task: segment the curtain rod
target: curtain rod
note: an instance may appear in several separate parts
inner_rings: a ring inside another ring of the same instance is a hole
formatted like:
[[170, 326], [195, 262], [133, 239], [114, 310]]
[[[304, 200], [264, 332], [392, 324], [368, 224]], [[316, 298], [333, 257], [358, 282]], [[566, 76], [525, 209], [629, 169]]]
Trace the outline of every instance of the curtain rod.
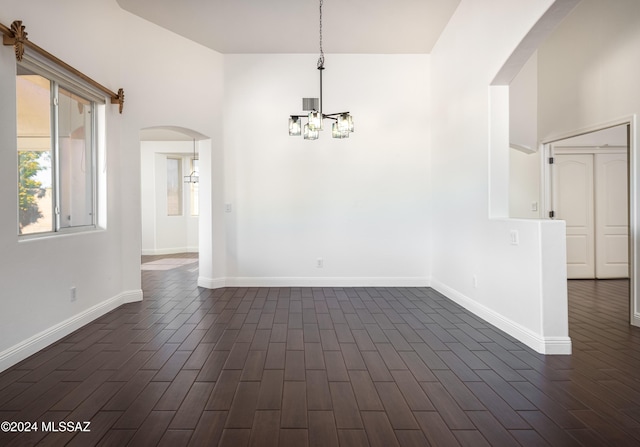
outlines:
[[17, 20], [12, 23], [10, 28], [0, 23], [0, 31], [4, 34], [3, 39], [3, 44], [7, 46], [12, 45], [15, 51], [17, 61], [21, 61], [24, 53], [24, 46], [28, 47], [47, 59], [60, 66], [101, 91], [110, 96], [112, 104], [119, 104], [119, 113], [122, 113], [124, 102], [124, 90], [121, 88], [115, 93], [66, 63], [29, 40], [21, 20]]

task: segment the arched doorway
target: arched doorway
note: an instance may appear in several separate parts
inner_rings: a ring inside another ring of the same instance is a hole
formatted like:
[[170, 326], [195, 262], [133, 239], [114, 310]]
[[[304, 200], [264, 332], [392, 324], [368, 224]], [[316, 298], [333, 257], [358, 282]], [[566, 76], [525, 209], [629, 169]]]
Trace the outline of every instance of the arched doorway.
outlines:
[[[213, 276], [211, 259], [213, 252], [211, 233], [212, 220], [211, 191], [211, 140], [206, 136], [194, 130], [173, 126], [159, 126], [142, 129], [140, 133], [141, 168], [141, 217], [142, 255], [168, 255], [178, 253], [197, 253], [200, 269], [200, 277], [209, 278]], [[197, 169], [199, 182], [185, 182], [185, 178], [189, 178]]]

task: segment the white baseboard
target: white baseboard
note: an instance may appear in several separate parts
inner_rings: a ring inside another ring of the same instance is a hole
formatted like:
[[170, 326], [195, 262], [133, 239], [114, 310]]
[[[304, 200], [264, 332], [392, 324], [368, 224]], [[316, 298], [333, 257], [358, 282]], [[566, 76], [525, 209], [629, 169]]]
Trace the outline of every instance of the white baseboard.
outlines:
[[123, 304], [134, 302], [142, 300], [142, 290], [136, 290], [132, 291], [127, 291], [100, 303], [17, 344], [0, 353], [0, 372], [1, 372], [23, 360], [33, 354], [48, 346]]
[[543, 340], [542, 349], [536, 351], [543, 354], [552, 355], [570, 355], [572, 352], [572, 348], [571, 339], [568, 337], [544, 337]]
[[141, 254], [146, 256], [149, 255], [167, 255], [185, 253], [197, 253], [199, 249], [196, 247], [173, 247], [175, 248], [153, 249], [142, 249]]
[[234, 287], [427, 287], [429, 283], [428, 279], [420, 277], [387, 277], [237, 277], [237, 278], [227, 278], [227, 286]]
[[209, 289], [217, 289], [226, 287], [226, 278], [216, 278], [216, 279], [199, 276], [197, 282], [198, 287], [201, 287]]
[[469, 311], [480, 317], [528, 346], [537, 352], [542, 354], [563, 355], [568, 355], [572, 353], [571, 340], [569, 337], [545, 337], [528, 329], [497, 312], [485, 306], [442, 283], [436, 280], [432, 280], [431, 287]]
[[198, 277], [198, 286], [211, 289], [227, 287], [429, 287], [430, 281], [428, 277], [235, 277], [212, 279], [210, 278]]
[[136, 290], [132, 291], [122, 292], [119, 296], [122, 297], [122, 304], [132, 303], [135, 302], [139, 302], [143, 300], [143, 291], [141, 290]]

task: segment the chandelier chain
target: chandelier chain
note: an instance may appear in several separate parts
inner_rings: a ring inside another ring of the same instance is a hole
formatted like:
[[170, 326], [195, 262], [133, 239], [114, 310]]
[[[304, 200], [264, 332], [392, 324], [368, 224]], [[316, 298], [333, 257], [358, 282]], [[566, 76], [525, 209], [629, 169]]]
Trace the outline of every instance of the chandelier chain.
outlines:
[[322, 14], [323, 0], [319, 0], [319, 42], [320, 56], [318, 60], [317, 67], [319, 68], [323, 68], [324, 66], [324, 55], [323, 46], [322, 23], [322, 18], [323, 18]]
[[[354, 130], [353, 119], [349, 112], [331, 113], [327, 114], [323, 113], [323, 88], [322, 75], [324, 68], [323, 29], [323, 0], [319, 0], [319, 47], [320, 53], [317, 65], [319, 73], [319, 98], [303, 98], [303, 110], [310, 113], [299, 115], [295, 114], [290, 116], [289, 121], [289, 136], [298, 136], [303, 135], [304, 140], [314, 140], [318, 139], [320, 131], [323, 130], [323, 120], [330, 121], [334, 121], [331, 126], [331, 137], [340, 139], [347, 138]], [[301, 120], [307, 118], [307, 123], [303, 126]]]

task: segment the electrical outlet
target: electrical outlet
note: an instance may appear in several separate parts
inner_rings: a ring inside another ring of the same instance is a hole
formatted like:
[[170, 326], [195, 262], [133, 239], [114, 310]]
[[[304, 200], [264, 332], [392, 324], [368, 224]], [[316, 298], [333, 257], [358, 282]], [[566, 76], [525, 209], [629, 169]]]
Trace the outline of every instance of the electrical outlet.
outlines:
[[316, 263], [316, 267], [319, 268], [323, 268], [323, 258], [317, 258]]
[[227, 203], [226, 205], [225, 203], [225, 212], [227, 213], [231, 213], [232, 211], [232, 205], [231, 203]]
[[516, 230], [511, 230], [510, 233], [510, 241], [512, 245], [519, 245], [519, 232]]
[[477, 275], [473, 275], [472, 279], [473, 281], [473, 286], [474, 288], [478, 288], [478, 279]]
[[75, 302], [77, 299], [77, 291], [75, 286], [72, 286], [70, 289], [70, 300], [71, 302]]

